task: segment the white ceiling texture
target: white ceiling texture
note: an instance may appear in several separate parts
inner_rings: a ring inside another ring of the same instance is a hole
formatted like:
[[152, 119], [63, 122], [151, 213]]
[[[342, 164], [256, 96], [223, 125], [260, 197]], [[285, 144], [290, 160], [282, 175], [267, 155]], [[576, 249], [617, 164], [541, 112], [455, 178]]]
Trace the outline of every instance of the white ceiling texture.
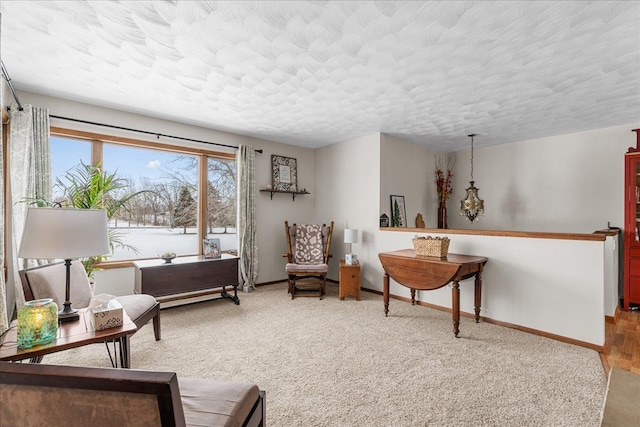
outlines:
[[229, 1], [2, 1], [1, 55], [15, 88], [306, 147], [317, 147], [381, 131], [443, 152], [469, 148], [468, 133], [477, 133], [476, 146], [485, 146], [637, 122], [640, 118], [640, 1]]

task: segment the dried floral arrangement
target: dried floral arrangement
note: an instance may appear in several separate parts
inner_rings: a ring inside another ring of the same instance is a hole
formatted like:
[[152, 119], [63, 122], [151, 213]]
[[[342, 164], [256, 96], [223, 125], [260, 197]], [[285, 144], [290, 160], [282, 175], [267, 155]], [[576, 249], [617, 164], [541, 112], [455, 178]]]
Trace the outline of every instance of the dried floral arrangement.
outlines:
[[455, 164], [455, 159], [453, 156], [444, 154], [437, 154], [435, 157], [435, 173], [436, 177], [435, 182], [437, 186], [438, 202], [446, 202], [452, 193], [452, 179], [453, 175], [452, 170]]

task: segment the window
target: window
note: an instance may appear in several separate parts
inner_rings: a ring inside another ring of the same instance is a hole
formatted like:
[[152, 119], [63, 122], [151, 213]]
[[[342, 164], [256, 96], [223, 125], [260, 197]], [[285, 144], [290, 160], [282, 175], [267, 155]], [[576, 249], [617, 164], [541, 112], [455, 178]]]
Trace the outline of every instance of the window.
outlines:
[[236, 227], [237, 198], [236, 175], [236, 164], [235, 160], [213, 158], [209, 157], [207, 168], [207, 223], [206, 234], [207, 238], [220, 238], [221, 250], [237, 250]]
[[112, 218], [110, 226], [127, 246], [116, 248], [111, 259], [118, 260], [133, 258], [137, 252], [138, 257], [153, 257], [169, 252], [180, 254], [193, 254], [198, 252], [197, 205], [198, 183], [198, 156], [160, 151], [151, 149], [116, 145], [105, 143], [103, 147], [103, 169], [127, 180], [129, 187], [127, 193], [140, 193], [131, 199], [128, 211], [122, 210]]
[[[236, 167], [234, 155], [172, 146], [162, 149], [143, 141], [127, 140], [126, 144], [112, 142], [103, 134], [99, 140], [78, 139], [82, 133], [69, 130], [70, 135], [59, 135], [60, 129], [50, 140], [51, 147], [54, 200], [59, 199], [63, 193], [61, 187], [81, 164], [100, 164], [105, 173], [114, 175], [123, 185], [115, 197], [138, 193], [127, 203], [128, 209], [122, 209], [110, 219], [109, 227], [119, 243], [109, 261], [156, 257], [162, 253], [173, 252], [179, 255], [198, 254], [202, 252], [202, 238], [220, 238], [223, 251], [237, 251], [236, 218]], [[200, 191], [198, 182], [207, 182], [207, 191]], [[199, 218], [205, 218], [205, 224], [198, 224]]]
[[72, 170], [81, 163], [87, 164], [91, 164], [91, 143], [87, 141], [50, 136], [50, 141], [52, 182], [53, 186], [52, 193], [52, 201], [58, 201], [64, 196], [57, 182], [66, 180], [64, 178], [68, 171]]

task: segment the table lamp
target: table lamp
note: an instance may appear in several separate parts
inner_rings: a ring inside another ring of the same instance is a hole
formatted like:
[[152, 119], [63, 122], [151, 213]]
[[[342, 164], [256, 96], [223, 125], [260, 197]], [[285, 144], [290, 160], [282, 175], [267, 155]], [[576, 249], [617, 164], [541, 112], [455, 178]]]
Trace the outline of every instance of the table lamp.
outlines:
[[110, 252], [107, 215], [105, 210], [62, 208], [41, 208], [29, 207], [27, 213], [19, 253], [19, 258], [40, 259], [64, 259], [66, 268], [65, 298], [64, 307], [58, 313], [58, 318], [62, 322], [77, 320], [79, 316], [76, 309], [73, 309], [70, 299], [70, 268], [72, 259], [106, 254]]
[[352, 243], [358, 243], [358, 229], [344, 229], [344, 243], [349, 243], [349, 252], [345, 254], [345, 264], [350, 265], [358, 264], [357, 255], [351, 252], [351, 247]]

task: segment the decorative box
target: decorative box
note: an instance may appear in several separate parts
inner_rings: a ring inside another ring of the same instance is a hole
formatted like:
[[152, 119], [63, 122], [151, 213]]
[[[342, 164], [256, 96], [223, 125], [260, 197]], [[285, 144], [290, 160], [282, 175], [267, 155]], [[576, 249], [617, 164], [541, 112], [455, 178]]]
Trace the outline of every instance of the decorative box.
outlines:
[[102, 304], [91, 307], [91, 318], [92, 324], [95, 330], [102, 330], [123, 325], [123, 309], [120, 303], [115, 299], [110, 299], [106, 304]]

